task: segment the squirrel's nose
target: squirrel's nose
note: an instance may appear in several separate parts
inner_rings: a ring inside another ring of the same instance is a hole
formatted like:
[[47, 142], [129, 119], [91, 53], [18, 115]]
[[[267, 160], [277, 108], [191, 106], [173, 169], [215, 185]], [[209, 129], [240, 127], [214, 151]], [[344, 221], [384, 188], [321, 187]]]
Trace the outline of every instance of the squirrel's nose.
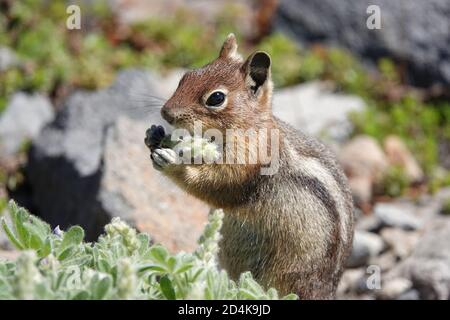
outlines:
[[171, 111], [168, 110], [168, 108], [164, 107], [161, 110], [161, 115], [169, 124], [173, 124], [175, 118]]

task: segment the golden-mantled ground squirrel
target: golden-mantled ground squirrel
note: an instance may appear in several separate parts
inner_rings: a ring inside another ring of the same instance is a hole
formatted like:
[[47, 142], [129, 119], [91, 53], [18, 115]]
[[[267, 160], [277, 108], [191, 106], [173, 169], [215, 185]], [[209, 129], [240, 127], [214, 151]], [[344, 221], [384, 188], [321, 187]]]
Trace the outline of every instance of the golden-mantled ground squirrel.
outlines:
[[[274, 174], [260, 174], [263, 163], [259, 160], [255, 163], [189, 164], [176, 162], [177, 154], [172, 149], [152, 146], [152, 141], [161, 131], [152, 129], [147, 138], [154, 166], [178, 184], [181, 188], [215, 208], [222, 208], [225, 214], [219, 253], [219, 263], [235, 280], [242, 272], [250, 271], [258, 282], [267, 287], [273, 286], [283, 294], [294, 292], [302, 299], [328, 299], [333, 298], [352, 244], [353, 232], [353, 212], [352, 199], [345, 177], [334, 156], [323, 144], [301, 133], [272, 115], [272, 102], [271, 59], [266, 52], [254, 52], [245, 62], [237, 52], [237, 44], [234, 35], [230, 34], [224, 43], [218, 58], [200, 69], [189, 71], [182, 78], [173, 96], [166, 102], [161, 111], [162, 117], [176, 128], [185, 128], [192, 133], [194, 121], [200, 122], [204, 130], [217, 129], [225, 134], [226, 129], [258, 130], [263, 129], [279, 131], [277, 169]], [[249, 139], [244, 139], [236, 148], [246, 151], [251, 148]], [[224, 140], [223, 154], [235, 150]], [[271, 143], [267, 143], [269, 151], [274, 151]]]

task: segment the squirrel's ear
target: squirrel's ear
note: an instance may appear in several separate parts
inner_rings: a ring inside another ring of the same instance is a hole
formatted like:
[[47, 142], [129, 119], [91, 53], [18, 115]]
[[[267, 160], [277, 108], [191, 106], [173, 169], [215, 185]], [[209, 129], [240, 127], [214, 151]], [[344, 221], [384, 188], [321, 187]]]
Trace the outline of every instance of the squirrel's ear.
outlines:
[[269, 55], [265, 52], [259, 51], [252, 54], [243, 65], [244, 71], [246, 74], [246, 80], [250, 85], [251, 90], [256, 94], [258, 92], [259, 88], [267, 84], [271, 83], [270, 75], [271, 59]]
[[222, 46], [219, 57], [222, 58], [227, 59], [242, 60], [242, 57], [238, 54], [237, 49], [238, 47], [236, 38], [234, 34], [230, 33], [227, 37]]

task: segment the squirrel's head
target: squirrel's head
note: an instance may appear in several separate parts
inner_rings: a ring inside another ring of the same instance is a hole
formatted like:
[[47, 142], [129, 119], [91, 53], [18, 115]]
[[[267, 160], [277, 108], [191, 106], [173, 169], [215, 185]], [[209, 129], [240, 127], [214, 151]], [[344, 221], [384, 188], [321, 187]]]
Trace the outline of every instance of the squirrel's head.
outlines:
[[163, 118], [176, 127], [192, 130], [195, 121], [200, 121], [204, 129], [217, 129], [222, 131], [231, 128], [245, 128], [263, 126], [272, 119], [271, 110], [272, 85], [270, 68], [271, 64], [270, 56], [264, 52], [256, 52], [251, 54], [245, 62], [237, 52], [237, 43], [234, 34], [229, 34], [223, 45], [218, 58], [202, 68], [186, 72], [180, 81], [178, 87], [172, 97], [166, 102], [161, 111]]

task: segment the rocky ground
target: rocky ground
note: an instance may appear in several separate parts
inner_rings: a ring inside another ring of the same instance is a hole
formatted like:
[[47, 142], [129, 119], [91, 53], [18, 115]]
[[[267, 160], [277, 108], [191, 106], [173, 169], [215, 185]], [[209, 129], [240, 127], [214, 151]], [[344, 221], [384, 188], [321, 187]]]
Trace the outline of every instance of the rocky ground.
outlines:
[[377, 203], [374, 208], [373, 213], [369, 215], [360, 214], [357, 218], [357, 222], [352, 253], [348, 261], [348, 267], [344, 274], [338, 290], [338, 299], [450, 299], [450, 217], [442, 214], [441, 210], [443, 203], [450, 195], [450, 188], [442, 190], [433, 196], [424, 196], [414, 201], [406, 199], [400, 199], [387, 203]]

